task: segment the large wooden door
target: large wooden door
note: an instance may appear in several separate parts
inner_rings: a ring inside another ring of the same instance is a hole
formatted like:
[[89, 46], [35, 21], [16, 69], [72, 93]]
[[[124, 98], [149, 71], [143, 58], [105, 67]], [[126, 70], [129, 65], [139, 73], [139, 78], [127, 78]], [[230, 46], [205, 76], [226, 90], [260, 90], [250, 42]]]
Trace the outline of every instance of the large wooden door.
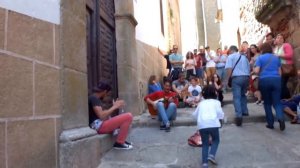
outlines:
[[106, 81], [110, 83], [113, 89], [111, 98], [115, 98], [118, 96], [117, 79], [116, 49], [115, 30], [115, 21], [114, 17], [115, 9], [113, 0], [86, 0], [86, 17], [87, 39], [87, 59], [88, 77], [88, 81], [89, 93], [93, 87], [96, 86], [98, 81]]

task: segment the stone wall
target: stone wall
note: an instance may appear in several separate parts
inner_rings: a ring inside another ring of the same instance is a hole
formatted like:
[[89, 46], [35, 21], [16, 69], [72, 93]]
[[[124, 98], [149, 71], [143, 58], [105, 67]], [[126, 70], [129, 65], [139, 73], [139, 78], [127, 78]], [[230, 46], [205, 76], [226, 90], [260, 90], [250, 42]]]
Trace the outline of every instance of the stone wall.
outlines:
[[0, 105], [0, 139], [1, 143], [0, 148], [0, 167], [7, 168], [16, 168], [20, 167], [25, 168], [41, 167], [48, 168], [58, 167], [58, 137], [60, 132], [61, 114], [62, 109], [61, 98], [61, 73], [59, 49], [60, 43], [59, 32], [60, 26], [56, 24], [45, 21], [3, 8], [0, 8]]
[[[294, 49], [294, 53], [293, 60], [299, 72], [300, 68], [300, 42], [299, 38], [300, 34], [300, 0], [275, 0], [273, 1], [265, 1], [265, 3], [261, 3], [264, 1], [257, 1], [255, 3], [248, 1], [240, 1], [241, 11], [240, 25], [240, 29], [242, 40], [246, 40], [252, 44], [252, 43], [256, 44], [266, 33], [269, 29], [275, 35], [279, 33], [283, 35], [286, 41], [292, 45]], [[288, 86], [293, 95], [295, 88], [299, 81], [295, 78], [290, 78]]]
[[210, 46], [211, 50], [217, 51], [215, 50], [220, 47], [220, 41], [221, 37], [220, 32], [220, 24], [215, 22], [215, 18], [217, 14], [218, 7], [217, 4], [217, 0], [208, 0], [210, 1], [204, 0], [204, 5], [206, 25], [207, 37], [207, 45]]
[[[217, 14], [218, 7], [217, 2], [217, 0], [213, 0], [207, 1], [208, 0], [203, 0], [203, 5], [201, 0], [195, 0], [196, 8], [197, 23], [198, 33], [199, 45], [206, 46], [210, 46], [211, 50], [215, 50], [220, 47], [221, 34], [220, 29], [220, 24], [215, 22], [215, 18]], [[205, 44], [205, 37], [206, 39], [207, 44]], [[203, 11], [203, 7], [204, 9], [204, 14]]]
[[163, 76], [166, 76], [168, 72], [166, 71], [169, 71], [165, 69], [166, 65], [166, 60], [158, 53], [157, 48], [146, 44], [140, 41], [137, 41], [137, 48], [138, 62], [137, 71], [139, 83], [138, 84], [139, 88], [138, 93], [139, 91], [139, 103], [140, 113], [145, 112], [146, 106], [143, 99], [147, 94], [148, 92], [148, 80], [151, 75], [156, 75], [159, 82], [162, 82]]
[[241, 40], [240, 42], [246, 41], [250, 44], [249, 45], [253, 44], [257, 44], [258, 41], [263, 38], [267, 31], [269, 31], [269, 27], [257, 21], [255, 17], [255, 14], [257, 7], [258, 4], [251, 1], [240, 1], [240, 18], [239, 31], [241, 36]]
[[250, 1], [240, 1], [240, 13], [241, 11], [240, 20], [241, 20], [239, 29], [241, 34], [242, 41], [247, 40], [251, 44], [255, 44], [265, 35], [267, 31], [272, 31], [275, 35], [279, 33], [283, 34], [287, 42], [289, 42], [294, 48], [295, 52], [294, 56], [294, 60], [299, 70], [300, 66], [300, 56], [298, 51], [300, 46], [300, 42], [299, 38], [300, 34], [300, 0], [285, 0], [281, 1], [277, 0], [271, 2], [275, 4], [273, 4], [273, 8], [262, 8], [268, 4], [263, 5], [261, 1], [254, 3]]

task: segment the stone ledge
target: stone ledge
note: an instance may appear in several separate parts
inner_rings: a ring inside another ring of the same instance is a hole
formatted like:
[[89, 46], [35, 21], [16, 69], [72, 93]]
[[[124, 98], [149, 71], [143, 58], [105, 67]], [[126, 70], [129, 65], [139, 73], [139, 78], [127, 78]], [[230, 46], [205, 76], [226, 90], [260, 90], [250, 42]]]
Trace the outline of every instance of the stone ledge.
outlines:
[[84, 128], [79, 128], [67, 130], [63, 131], [60, 136], [60, 139], [59, 139], [61, 143], [69, 142], [71, 141], [75, 141], [86, 138], [97, 135], [97, 132], [94, 130], [88, 127], [82, 127]]
[[115, 19], [117, 20], [122, 19], [126, 19], [130, 21], [134, 27], [137, 26], [138, 23], [134, 16], [131, 14], [115, 14]]
[[111, 149], [115, 141], [115, 137], [108, 134], [105, 134], [101, 135], [97, 135], [93, 136], [85, 137], [81, 139], [77, 139], [76, 141], [65, 141], [64, 143], [60, 142], [59, 147], [59, 159], [59, 163], [61, 168], [87, 167], [98, 167], [96, 166], [100, 164], [101, 157], [107, 152]]

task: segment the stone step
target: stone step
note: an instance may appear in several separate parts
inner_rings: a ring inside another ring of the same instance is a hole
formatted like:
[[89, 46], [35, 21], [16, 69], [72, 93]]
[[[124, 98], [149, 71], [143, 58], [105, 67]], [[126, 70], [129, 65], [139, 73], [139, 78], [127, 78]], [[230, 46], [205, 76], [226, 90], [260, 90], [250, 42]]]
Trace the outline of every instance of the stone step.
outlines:
[[[265, 113], [262, 105], [259, 105], [255, 104], [255, 99], [252, 97], [247, 97], [247, 103], [249, 114], [249, 116], [245, 117], [243, 117], [243, 123], [260, 122], [265, 122]], [[196, 119], [192, 117], [192, 113], [194, 112], [195, 108], [189, 108], [185, 107], [187, 108], [178, 108], [177, 111], [177, 118], [175, 122], [174, 120], [174, 126], [192, 126], [197, 124]], [[228, 93], [224, 94], [224, 104], [223, 108], [222, 108], [225, 114], [226, 119], [225, 120], [225, 124], [230, 124], [234, 123], [235, 119], [235, 115], [232, 97], [232, 95], [229, 91]], [[139, 127], [158, 127], [159, 123], [157, 119], [151, 119], [151, 118], [148, 112], [147, 112], [135, 117], [134, 116], [133, 126], [134, 128]]]

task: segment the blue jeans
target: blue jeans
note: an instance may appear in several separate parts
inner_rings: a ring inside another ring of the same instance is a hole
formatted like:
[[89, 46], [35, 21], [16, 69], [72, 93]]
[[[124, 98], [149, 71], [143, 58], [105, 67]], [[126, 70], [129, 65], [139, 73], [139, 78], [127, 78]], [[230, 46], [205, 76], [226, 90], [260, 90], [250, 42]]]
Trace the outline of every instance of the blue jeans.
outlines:
[[[201, 136], [202, 144], [202, 163], [208, 163], [208, 153], [214, 157], [215, 157], [218, 147], [220, 141], [219, 134], [219, 128], [207, 128], [203, 129], [200, 129], [199, 131]], [[209, 136], [213, 137], [212, 138], [212, 144], [209, 152]]]
[[272, 111], [272, 104], [275, 110], [277, 120], [284, 120], [282, 105], [280, 101], [281, 99], [281, 78], [279, 77], [267, 77], [269, 78], [265, 78], [259, 79], [259, 90], [261, 91], [262, 97], [264, 101], [264, 106], [266, 117], [267, 123], [269, 126], [273, 126], [274, 122], [274, 119]]
[[168, 109], [165, 109], [164, 104], [163, 102], [158, 102], [156, 105], [157, 110], [159, 115], [158, 114], [158, 119], [164, 123], [165, 124], [169, 123], [170, 120], [175, 120], [177, 115], [177, 108], [175, 103], [170, 103], [167, 108]]
[[246, 91], [247, 93], [247, 88], [249, 84], [249, 76], [236, 76], [232, 78], [232, 85], [233, 99], [235, 111], [236, 117], [242, 117], [242, 114], [248, 114], [247, 102]]
[[203, 75], [204, 77], [203, 72], [204, 72], [203, 68], [196, 68], [196, 76], [201, 79], [203, 79]]
[[171, 77], [172, 81], [179, 79], [178, 78], [179, 73], [182, 73], [182, 68], [174, 68], [172, 72], [171, 73]]
[[223, 85], [223, 89], [226, 89], [226, 83], [228, 82], [225, 81], [226, 77], [226, 72], [225, 67], [221, 68], [216, 68], [216, 72], [220, 78]]

